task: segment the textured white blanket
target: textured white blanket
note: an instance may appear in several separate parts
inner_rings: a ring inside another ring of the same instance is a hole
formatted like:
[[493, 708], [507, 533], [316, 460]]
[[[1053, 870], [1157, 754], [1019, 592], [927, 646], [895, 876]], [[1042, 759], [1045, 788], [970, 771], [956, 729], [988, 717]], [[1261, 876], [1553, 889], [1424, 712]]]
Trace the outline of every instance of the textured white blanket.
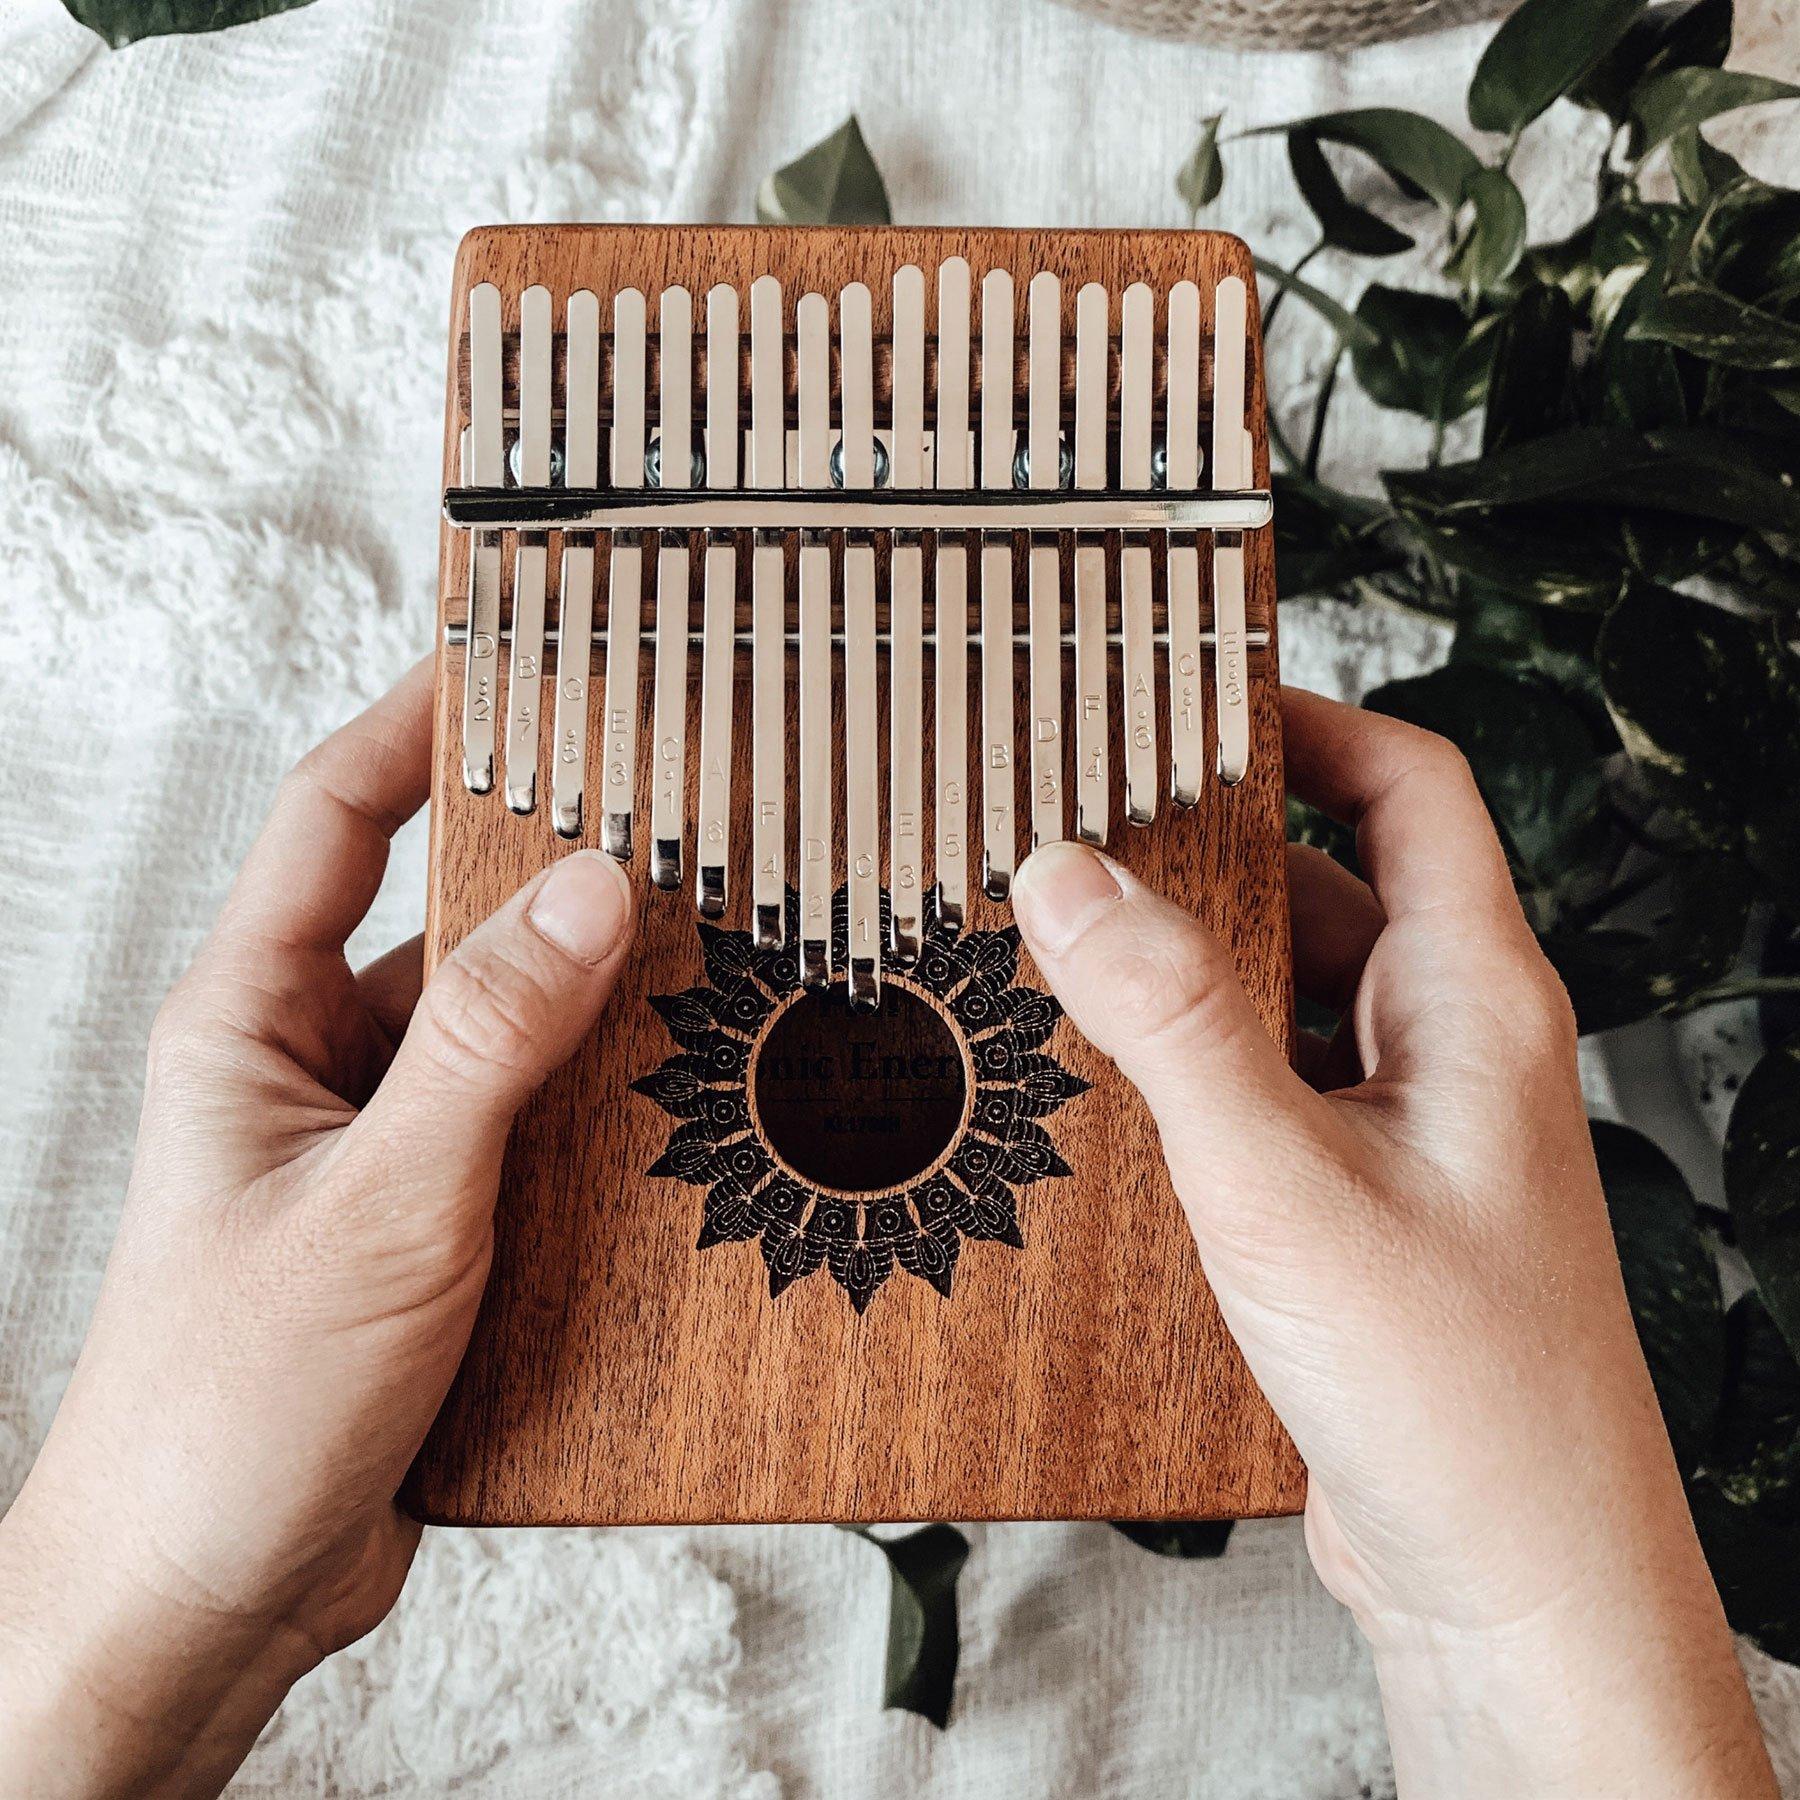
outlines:
[[[1037, 0], [942, 6], [927, 0], [332, 0], [236, 33], [106, 54], [49, 0], [0, 0], [0, 716], [0, 1503], [16, 1489], [73, 1361], [125, 1182], [148, 1018], [205, 927], [284, 764], [393, 677], [430, 639], [445, 300], [456, 234], [485, 220], [743, 218], [760, 174], [858, 109], [904, 219], [941, 222], [1179, 224], [1170, 178], [1205, 112], [1252, 125], [1346, 103], [1418, 104], [1454, 118], [1480, 31], [1340, 58], [1235, 56], [1133, 40]], [[298, 1689], [236, 1784], [243, 1795], [764, 1796], [776, 1795], [1349, 1797], [1390, 1787], [1373, 1679], [1349, 1624], [1311, 1579], [1294, 1525], [1244, 1526], [1218, 1564], [1164, 1564], [1096, 1525], [979, 1528], [964, 1585], [964, 1663], [951, 1731], [877, 1708], [887, 1576], [868, 1547], [827, 1529], [431, 1535], [393, 1621]], [[1290, 675], [1346, 691], [1431, 654], [1422, 627], [1313, 609], [1283, 622]], [[1298, 227], [1276, 147], [1240, 147], [1223, 217], [1279, 254], [1295, 249]], [[372, 948], [414, 930], [422, 905], [422, 835], [407, 836], [366, 938]], [[1790, 1791], [1800, 1795], [1800, 1677], [1750, 1658]], [[1799, 34], [1794, 0], [1750, 0], [1748, 62], [1790, 76]], [[1526, 159], [1538, 229], [1553, 225], [1557, 150], [1584, 126], [1556, 118]], [[1368, 467], [1410, 428], [1369, 416], [1339, 438]], [[1314, 375], [1303, 343], [1277, 359], [1277, 389], [1302, 400]]]

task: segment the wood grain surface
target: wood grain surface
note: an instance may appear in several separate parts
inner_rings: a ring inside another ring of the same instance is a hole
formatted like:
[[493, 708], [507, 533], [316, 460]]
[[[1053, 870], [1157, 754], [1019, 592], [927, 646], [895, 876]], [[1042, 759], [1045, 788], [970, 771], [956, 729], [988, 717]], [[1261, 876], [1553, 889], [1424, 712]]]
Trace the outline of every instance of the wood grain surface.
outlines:
[[[467, 1358], [403, 1496], [421, 1519], [472, 1524], [1255, 1516], [1298, 1510], [1304, 1471], [1224, 1329], [1140, 1100], [1064, 1019], [1044, 1048], [1090, 1087], [1043, 1122], [1071, 1173], [1018, 1188], [1021, 1245], [964, 1240], [950, 1296], [897, 1269], [860, 1315], [825, 1270], [773, 1297], [755, 1240], [697, 1248], [705, 1189], [646, 1173], [664, 1152], [674, 1120], [633, 1087], [677, 1048], [648, 996], [675, 994], [705, 980], [692, 888], [698, 653], [690, 686], [686, 885], [676, 893], [647, 881], [648, 779], [641, 767], [632, 875], [640, 897], [639, 946], [596, 1033], [520, 1115], [499, 1196], [493, 1273]], [[1214, 283], [1233, 273], [1255, 288], [1248, 249], [1217, 233], [500, 226], [470, 234], [455, 266], [444, 478], [458, 480], [467, 290], [482, 280], [499, 285], [509, 334], [524, 287], [549, 287], [559, 330], [568, 293], [585, 286], [600, 295], [604, 331], [616, 288], [659, 290], [731, 282], [743, 296], [760, 273], [781, 278], [789, 328], [797, 295], [866, 281], [884, 332], [892, 272], [910, 261], [925, 269], [934, 319], [936, 266], [949, 255], [1015, 274], [1022, 336], [1026, 281], [1041, 268], [1060, 275], [1069, 334], [1078, 285], [1097, 279], [1114, 297], [1140, 279], [1161, 298], [1178, 279], [1198, 282], [1208, 337]], [[1194, 910], [1226, 940], [1270, 1034], [1288, 1048], [1293, 1034], [1271, 535], [1248, 537], [1248, 621], [1271, 636], [1250, 658], [1253, 755], [1248, 779], [1230, 790], [1209, 777], [1194, 810], [1168, 805], [1166, 741], [1159, 742], [1160, 809], [1150, 828], [1123, 824], [1115, 661], [1111, 854]], [[463, 788], [460, 761], [463, 651], [440, 652], [427, 943], [433, 965], [502, 900], [567, 850], [541, 811], [525, 818]], [[748, 929], [748, 655], [737, 660], [730, 908], [724, 926]], [[445, 530], [439, 624], [464, 615], [467, 545]], [[1268, 483], [1261, 346], [1252, 341], [1251, 403], [1257, 483]], [[588, 844], [596, 842], [598, 694], [604, 652], [593, 649]], [[1006, 927], [1010, 910], [972, 895], [970, 930]], [[640, 747], [648, 742], [651, 652], [644, 647]], [[931, 662], [927, 654], [923, 730], [930, 793]], [[979, 657], [970, 650], [970, 721], [978, 719]], [[597, 566], [596, 619], [606, 616], [604, 541]], [[549, 793], [549, 730], [545, 730], [538, 792]], [[1209, 657], [1206, 767], [1213, 756]], [[1043, 985], [1025, 957], [1017, 980]]]

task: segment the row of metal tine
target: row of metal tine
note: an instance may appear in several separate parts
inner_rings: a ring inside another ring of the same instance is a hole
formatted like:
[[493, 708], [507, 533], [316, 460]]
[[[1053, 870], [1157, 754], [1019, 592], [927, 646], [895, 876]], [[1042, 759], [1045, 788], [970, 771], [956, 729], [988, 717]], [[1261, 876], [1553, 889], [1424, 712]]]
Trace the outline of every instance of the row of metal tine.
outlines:
[[[966, 911], [970, 848], [967, 722], [970, 539], [979, 545], [981, 880], [990, 897], [1006, 896], [1015, 860], [1013, 537], [991, 530], [894, 533], [889, 559], [888, 954], [903, 966], [919, 955], [926, 891], [923, 790], [923, 557], [935, 554], [933, 915], [954, 930]], [[743, 487], [871, 492], [877, 485], [871, 294], [858, 282], [837, 296], [839, 466], [833, 470], [829, 304], [812, 292], [795, 305], [798, 396], [797, 465], [789, 477], [781, 284], [766, 275], [750, 286], [750, 421], [746, 440], [739, 423], [740, 295], [727, 284], [706, 293], [707, 369], [704, 415], [703, 483], [711, 490]], [[926, 429], [926, 276], [911, 265], [894, 274], [886, 483], [893, 488], [1015, 488], [1013, 276], [995, 269], [981, 280], [979, 466], [971, 467], [971, 272], [963, 258], [938, 268], [936, 397], [930, 437]], [[649, 867], [659, 887], [682, 883], [689, 659], [689, 533], [611, 531], [599, 784], [601, 846], [629, 859], [638, 756], [641, 571], [647, 546], [656, 554]], [[881, 972], [876, 559], [873, 533], [849, 531], [842, 552], [843, 789], [851, 1003], [874, 1004]], [[803, 528], [798, 555], [798, 952], [804, 982], [831, 979], [834, 841], [832, 580], [828, 532]], [[751, 552], [752, 924], [760, 946], [787, 942], [786, 578], [782, 533], [756, 531]], [[693, 296], [674, 286], [661, 293], [658, 443], [648, 442], [646, 298], [633, 288], [613, 296], [610, 487], [687, 488], [693, 474]], [[698, 910], [715, 918], [727, 908], [738, 536], [705, 532], [695, 879]], [[1028, 544], [1029, 819], [1033, 846], [1066, 835], [1061, 552], [1056, 534], [1036, 531]], [[558, 834], [580, 836], [588, 803], [588, 708], [597, 536], [563, 532], [549, 807]], [[1073, 543], [1074, 833], [1102, 845], [1109, 829], [1106, 541], [1084, 531]], [[549, 533], [517, 533], [504, 732], [504, 799], [516, 813], [536, 809]], [[1119, 548], [1125, 812], [1146, 824], [1158, 806], [1151, 535], [1126, 532]], [[1203, 779], [1200, 537], [1169, 533], [1165, 605], [1171, 798], [1192, 806]], [[463, 743], [466, 786], [485, 793], [495, 781], [501, 532], [472, 535]], [[1250, 758], [1242, 533], [1211, 534], [1217, 777], [1240, 780]], [[1061, 293], [1054, 273], [1030, 280], [1023, 486], [1054, 489], [1063, 483]], [[1179, 282], [1166, 301], [1165, 487], [1173, 493], [1200, 487], [1201, 302], [1195, 284]], [[463, 479], [478, 490], [506, 484], [501, 294], [486, 283], [469, 292], [470, 390]], [[1077, 493], [1108, 485], [1110, 296], [1091, 283], [1076, 294], [1073, 486]], [[1212, 489], [1248, 488], [1251, 438], [1245, 426], [1246, 289], [1232, 277], [1215, 288]], [[1122, 490], [1151, 489], [1155, 296], [1141, 282], [1121, 296], [1118, 470]], [[599, 488], [600, 300], [584, 290], [567, 299], [562, 485]], [[519, 298], [517, 486], [552, 486], [552, 300], [535, 286]]]

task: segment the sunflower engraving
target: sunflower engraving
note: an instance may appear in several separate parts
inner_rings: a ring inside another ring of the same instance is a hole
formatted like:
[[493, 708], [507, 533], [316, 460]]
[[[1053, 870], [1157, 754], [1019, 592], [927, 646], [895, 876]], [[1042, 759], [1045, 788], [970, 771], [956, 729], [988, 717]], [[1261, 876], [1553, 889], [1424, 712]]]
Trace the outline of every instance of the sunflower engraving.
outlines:
[[[705, 1189], [697, 1248], [757, 1240], [773, 1300], [801, 1278], [826, 1269], [860, 1315], [897, 1266], [948, 1299], [965, 1239], [1023, 1248], [1017, 1206], [1021, 1187], [1071, 1173], [1041, 1122], [1089, 1087], [1044, 1050], [1062, 1011], [1052, 996], [1015, 983], [1020, 950], [1016, 928], [951, 935], [928, 910], [920, 958], [894, 981], [940, 1003], [974, 1086], [961, 1127], [920, 1176], [865, 1195], [803, 1180], [772, 1148], [752, 1106], [753, 1056], [775, 1016], [801, 989], [795, 950], [757, 950], [748, 934], [698, 922], [706, 980], [682, 992], [649, 997], [675, 1044], [674, 1053], [631, 1085], [676, 1121], [664, 1152], [647, 1173]], [[843, 969], [847, 953], [847, 892], [840, 887], [833, 904], [834, 968]], [[884, 939], [890, 902], [881, 894]], [[797, 898], [790, 892], [788, 917], [797, 916]]]

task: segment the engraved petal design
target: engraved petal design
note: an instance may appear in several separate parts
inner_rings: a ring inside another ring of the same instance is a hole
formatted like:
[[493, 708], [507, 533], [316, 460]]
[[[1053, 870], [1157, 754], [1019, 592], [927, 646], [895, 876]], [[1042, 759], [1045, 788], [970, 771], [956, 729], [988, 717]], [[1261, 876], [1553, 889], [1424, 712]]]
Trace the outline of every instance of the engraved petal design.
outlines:
[[[756, 1240], [763, 1259], [772, 1301], [793, 1284], [825, 1268], [860, 1316], [897, 1266], [949, 1299], [964, 1240], [1024, 1247], [1017, 1206], [1020, 1189], [1071, 1173], [1041, 1122], [1089, 1088], [1045, 1049], [1062, 1014], [1053, 997], [1017, 984], [1020, 941], [1016, 928], [955, 934], [943, 929], [927, 904], [920, 956], [903, 978], [938, 1000], [964, 1041], [976, 1082], [969, 1124], [940, 1169], [895, 1191], [863, 1196], [816, 1191], [778, 1164], [752, 1123], [749, 1093], [751, 1047], [771, 1015], [800, 985], [795, 950], [757, 950], [748, 934], [697, 921], [706, 980], [695, 988], [650, 998], [677, 1048], [631, 1087], [675, 1121], [667, 1144], [648, 1174], [705, 1189], [697, 1248]], [[838, 967], [847, 960], [847, 890], [840, 888], [832, 905]], [[891, 905], [885, 889], [880, 900], [884, 932]]]

